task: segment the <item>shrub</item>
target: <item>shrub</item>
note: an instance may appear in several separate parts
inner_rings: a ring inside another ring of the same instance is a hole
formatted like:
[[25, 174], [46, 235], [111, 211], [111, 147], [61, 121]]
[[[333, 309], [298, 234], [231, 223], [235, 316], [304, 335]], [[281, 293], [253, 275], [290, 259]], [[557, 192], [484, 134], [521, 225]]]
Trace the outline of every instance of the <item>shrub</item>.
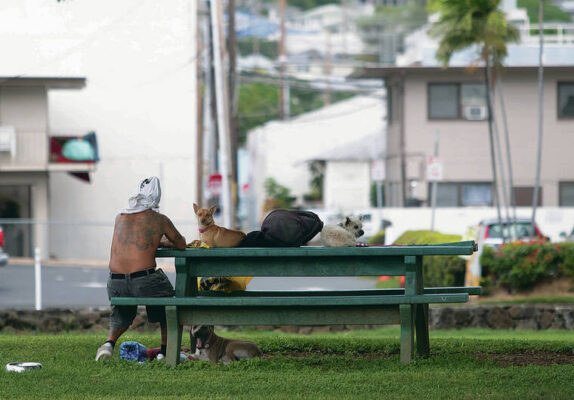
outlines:
[[532, 243], [513, 242], [501, 246], [497, 252], [492, 247], [485, 247], [480, 260], [483, 270], [481, 275], [489, 277], [494, 286], [503, 287], [512, 292], [527, 290], [544, 281], [549, 281], [564, 276], [574, 278], [574, 243], [565, 243], [553, 244], [548, 242], [540, 243]]
[[[464, 281], [466, 266], [466, 261], [457, 256], [428, 256], [423, 258], [423, 273], [425, 285], [429, 287], [446, 286], [464, 286]], [[452, 234], [445, 234], [424, 230], [419, 231], [406, 231], [393, 243], [406, 245], [411, 244], [433, 244], [455, 242], [461, 240], [461, 236]]]
[[368, 244], [371, 245], [384, 245], [385, 243], [385, 232], [384, 230], [380, 230], [371, 237], [368, 240]]
[[560, 248], [562, 253], [563, 260], [562, 267], [562, 271], [564, 275], [574, 279], [574, 242], [564, 243], [560, 244]]

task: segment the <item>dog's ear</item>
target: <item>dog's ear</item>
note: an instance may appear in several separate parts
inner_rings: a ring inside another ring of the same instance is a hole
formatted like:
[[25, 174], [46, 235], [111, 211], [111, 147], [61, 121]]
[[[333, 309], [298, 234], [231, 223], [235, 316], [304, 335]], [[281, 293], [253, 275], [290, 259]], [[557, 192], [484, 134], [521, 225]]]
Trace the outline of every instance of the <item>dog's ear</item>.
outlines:
[[346, 226], [350, 224], [351, 222], [350, 218], [347, 216], [345, 220], [345, 221], [344, 225]]
[[212, 206], [209, 210], [212, 215], [214, 214], [217, 208], [217, 206]]
[[193, 208], [195, 213], [197, 214], [198, 210], [199, 210], [199, 206], [195, 203], [193, 203]]

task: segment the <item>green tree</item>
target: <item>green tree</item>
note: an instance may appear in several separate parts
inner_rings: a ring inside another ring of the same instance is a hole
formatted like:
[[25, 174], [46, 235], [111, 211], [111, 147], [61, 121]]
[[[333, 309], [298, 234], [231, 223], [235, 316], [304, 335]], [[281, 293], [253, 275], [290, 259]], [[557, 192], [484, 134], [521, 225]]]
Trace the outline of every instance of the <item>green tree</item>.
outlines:
[[[507, 43], [519, 41], [519, 32], [515, 27], [507, 23], [504, 12], [499, 9], [501, 0], [438, 0], [431, 5], [440, 11], [439, 20], [433, 24], [429, 34], [440, 39], [439, 47], [436, 54], [437, 59], [446, 67], [455, 52], [469, 48], [477, 48], [477, 61], [481, 61], [484, 66], [484, 77], [486, 89], [486, 100], [488, 112], [488, 120], [492, 173], [495, 191], [497, 193], [497, 179], [493, 132], [493, 114], [491, 104], [492, 89], [496, 80], [493, 77], [492, 68], [499, 70], [502, 66], [502, 61], [507, 54]], [[497, 197], [496, 201], [498, 218], [500, 224], [500, 202]]]
[[[548, 1], [544, 1], [543, 6], [543, 22], [571, 22], [572, 20], [571, 16], [566, 12], [559, 7], [553, 4]], [[518, 0], [517, 5], [518, 7], [525, 8], [527, 11], [530, 21], [534, 23], [538, 21], [539, 17], [539, 4], [540, 0]]]

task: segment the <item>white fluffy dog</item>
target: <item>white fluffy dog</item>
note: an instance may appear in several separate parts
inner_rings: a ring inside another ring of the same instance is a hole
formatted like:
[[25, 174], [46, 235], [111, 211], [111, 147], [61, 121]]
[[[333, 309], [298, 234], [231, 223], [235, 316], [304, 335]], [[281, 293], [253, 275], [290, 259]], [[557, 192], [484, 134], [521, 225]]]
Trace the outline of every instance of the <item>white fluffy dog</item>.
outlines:
[[326, 225], [322, 230], [320, 234], [320, 238], [323, 245], [329, 247], [354, 247], [356, 244], [356, 239], [364, 234], [362, 227], [362, 216], [357, 217], [350, 215], [345, 218], [344, 222], [337, 225]]

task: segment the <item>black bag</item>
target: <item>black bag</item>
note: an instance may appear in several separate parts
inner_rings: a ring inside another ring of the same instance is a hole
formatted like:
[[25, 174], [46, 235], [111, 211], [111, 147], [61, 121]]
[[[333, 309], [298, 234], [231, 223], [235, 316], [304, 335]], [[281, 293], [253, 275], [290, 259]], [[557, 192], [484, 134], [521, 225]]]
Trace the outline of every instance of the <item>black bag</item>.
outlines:
[[238, 247], [298, 247], [304, 245], [323, 229], [323, 223], [315, 213], [308, 211], [277, 209], [270, 212], [262, 222], [261, 231], [255, 231], [248, 233], [246, 237]]

